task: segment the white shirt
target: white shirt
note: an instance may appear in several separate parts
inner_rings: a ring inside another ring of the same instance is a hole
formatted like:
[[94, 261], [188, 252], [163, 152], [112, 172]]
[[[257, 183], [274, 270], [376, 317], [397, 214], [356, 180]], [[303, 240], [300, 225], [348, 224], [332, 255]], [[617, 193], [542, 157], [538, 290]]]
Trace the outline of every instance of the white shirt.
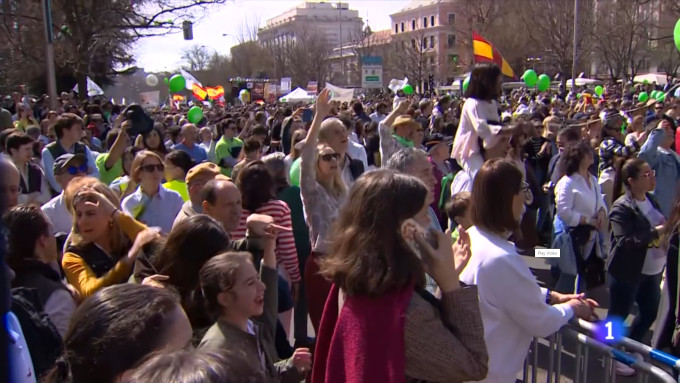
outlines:
[[461, 114], [460, 122], [455, 136], [451, 154], [451, 158], [455, 159], [465, 170], [472, 171], [473, 176], [484, 161], [481, 156], [478, 138], [482, 138], [483, 146], [487, 149], [494, 146], [498, 143], [498, 134], [501, 130], [501, 125], [490, 124], [489, 122], [500, 123], [500, 118], [496, 101], [491, 102], [470, 98], [465, 101]]
[[[662, 272], [666, 264], [666, 252], [659, 246], [660, 239], [658, 239], [649, 244], [642, 269], [641, 273], [644, 275], [656, 275]], [[662, 213], [654, 208], [651, 202], [647, 197], [644, 201], [634, 200], [637, 206], [647, 219], [652, 227], [654, 227], [667, 223]]]
[[367, 156], [366, 151], [363, 145], [352, 140], [349, 140], [348, 145], [347, 153], [352, 159], [361, 160], [364, 165], [364, 169], [368, 169]]
[[533, 337], [546, 337], [556, 332], [573, 317], [573, 310], [566, 304], [546, 305], [546, 290], [539, 287], [535, 278], [528, 267], [517, 253], [513, 243], [497, 235], [485, 232], [473, 226], [467, 230], [470, 237], [472, 257], [460, 276], [461, 281], [470, 285], [477, 285], [486, 345], [489, 356], [489, 366], [487, 378], [480, 382], [491, 383], [515, 383], [517, 372], [521, 371], [527, 351]]
[[159, 191], [151, 198], [142, 192], [141, 187], [125, 198], [122, 202], [121, 206], [124, 212], [134, 218], [150, 227], [160, 227], [164, 234], [169, 233], [172, 228], [175, 218], [182, 208], [184, 202], [181, 196], [176, 191], [168, 189], [159, 184]]
[[42, 206], [41, 208], [43, 212], [48, 218], [52, 224], [53, 234], [61, 233], [65, 233], [67, 234], [71, 232], [73, 222], [71, 213], [68, 210], [65, 205], [64, 196], [63, 192], [53, 198]]
[[590, 188], [583, 177], [579, 173], [575, 173], [570, 176], [563, 176], [555, 187], [557, 214], [559, 218], [566, 226], [573, 227], [578, 226], [581, 217], [594, 218], [600, 209], [606, 209], [603, 197], [597, 180], [594, 176], [589, 174], [590, 182]]

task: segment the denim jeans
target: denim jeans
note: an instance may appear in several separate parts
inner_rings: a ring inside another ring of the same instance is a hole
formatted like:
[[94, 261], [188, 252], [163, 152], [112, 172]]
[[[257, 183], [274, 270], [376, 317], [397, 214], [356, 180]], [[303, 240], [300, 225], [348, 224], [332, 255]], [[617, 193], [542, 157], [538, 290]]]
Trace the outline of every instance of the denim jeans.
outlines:
[[628, 337], [634, 340], [641, 342], [644, 337], [656, 318], [660, 299], [660, 285], [662, 273], [655, 275], [642, 275], [638, 281], [633, 283], [618, 281], [610, 274], [608, 274], [610, 298], [610, 308], [608, 312], [608, 317], [617, 316], [625, 320], [630, 313], [635, 302], [638, 305], [639, 313], [635, 318], [631, 327]]

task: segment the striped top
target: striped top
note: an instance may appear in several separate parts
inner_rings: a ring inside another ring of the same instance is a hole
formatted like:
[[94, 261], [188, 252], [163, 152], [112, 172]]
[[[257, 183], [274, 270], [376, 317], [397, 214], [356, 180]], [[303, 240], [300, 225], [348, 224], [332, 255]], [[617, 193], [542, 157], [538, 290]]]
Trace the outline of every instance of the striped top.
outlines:
[[[277, 258], [277, 263], [284, 267], [292, 283], [299, 282], [301, 279], [298, 262], [298, 258], [293, 233], [286, 231], [280, 231], [277, 238], [275, 253]], [[291, 212], [287, 204], [283, 201], [271, 199], [253, 213], [271, 216], [274, 220], [274, 224], [292, 229]], [[246, 220], [253, 212], [243, 209], [238, 227], [229, 234], [232, 241], [240, 240], [246, 237]]]

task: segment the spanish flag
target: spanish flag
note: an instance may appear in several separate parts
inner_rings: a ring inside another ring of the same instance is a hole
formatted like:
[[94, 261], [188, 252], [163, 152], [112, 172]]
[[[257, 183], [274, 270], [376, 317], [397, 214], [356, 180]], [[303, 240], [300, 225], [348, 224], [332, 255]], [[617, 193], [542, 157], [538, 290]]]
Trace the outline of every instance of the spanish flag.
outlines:
[[475, 63], [482, 62], [493, 62], [500, 67], [503, 75], [514, 78], [515, 77], [514, 72], [507, 62], [502, 56], [491, 44], [473, 30], [473, 47], [474, 61]]

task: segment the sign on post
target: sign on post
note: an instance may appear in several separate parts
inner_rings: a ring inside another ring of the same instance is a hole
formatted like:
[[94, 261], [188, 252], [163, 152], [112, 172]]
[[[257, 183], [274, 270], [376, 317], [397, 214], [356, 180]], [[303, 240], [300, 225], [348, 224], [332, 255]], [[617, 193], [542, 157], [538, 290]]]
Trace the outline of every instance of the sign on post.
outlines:
[[382, 58], [378, 56], [367, 56], [362, 58], [362, 88], [383, 88], [382, 73]]

